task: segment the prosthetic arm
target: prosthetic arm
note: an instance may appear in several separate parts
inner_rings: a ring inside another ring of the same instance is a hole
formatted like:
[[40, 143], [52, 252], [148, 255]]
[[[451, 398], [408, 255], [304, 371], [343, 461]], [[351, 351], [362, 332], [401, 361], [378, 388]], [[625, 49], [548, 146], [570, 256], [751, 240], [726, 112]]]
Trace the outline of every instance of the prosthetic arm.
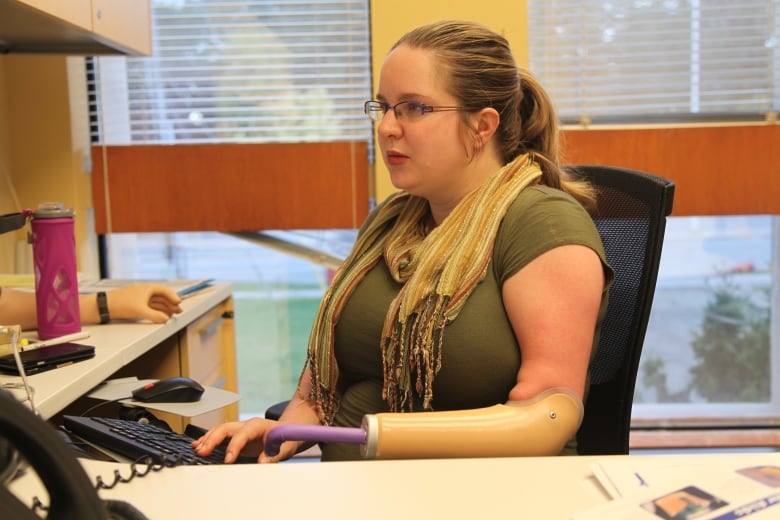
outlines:
[[353, 428], [284, 424], [280, 424], [269, 431], [264, 452], [271, 457], [278, 454], [282, 441], [292, 440], [360, 443], [362, 457], [374, 459], [481, 457], [524, 456], [539, 456], [558, 455], [579, 428], [583, 415], [583, 404], [573, 392], [564, 388], [552, 388], [527, 401], [515, 401], [483, 408], [453, 411], [371, 414], [364, 416], [361, 428]]

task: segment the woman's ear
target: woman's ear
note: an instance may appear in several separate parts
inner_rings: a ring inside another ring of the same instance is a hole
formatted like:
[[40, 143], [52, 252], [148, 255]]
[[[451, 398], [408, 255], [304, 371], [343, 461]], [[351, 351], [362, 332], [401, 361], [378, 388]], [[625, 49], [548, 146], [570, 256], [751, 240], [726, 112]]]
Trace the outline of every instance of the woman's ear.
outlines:
[[482, 109], [473, 115], [474, 128], [475, 130], [478, 147], [481, 148], [491, 140], [497, 131], [500, 121], [500, 116], [496, 110], [490, 106]]

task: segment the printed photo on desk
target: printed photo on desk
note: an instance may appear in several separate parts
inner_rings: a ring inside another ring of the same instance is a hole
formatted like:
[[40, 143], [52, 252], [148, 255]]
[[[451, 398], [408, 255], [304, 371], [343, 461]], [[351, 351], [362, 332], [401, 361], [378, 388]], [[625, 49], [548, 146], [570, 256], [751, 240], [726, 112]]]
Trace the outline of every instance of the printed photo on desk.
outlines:
[[603, 461], [605, 467], [594, 473], [600, 481], [605, 478], [609, 479], [607, 485], [621, 490], [622, 496], [606, 504], [573, 516], [571, 520], [616, 520], [620, 519], [675, 520], [731, 520], [745, 518], [759, 520], [780, 518], [780, 453], [764, 453], [747, 455], [731, 462], [709, 462], [706, 456], [697, 459], [659, 459], [644, 469], [642, 457], [629, 460]]

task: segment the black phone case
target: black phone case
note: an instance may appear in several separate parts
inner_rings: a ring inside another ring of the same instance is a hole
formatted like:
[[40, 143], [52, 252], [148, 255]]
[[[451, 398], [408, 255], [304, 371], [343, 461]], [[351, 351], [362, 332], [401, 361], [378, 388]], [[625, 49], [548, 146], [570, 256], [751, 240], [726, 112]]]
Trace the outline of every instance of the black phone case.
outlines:
[[[27, 375], [31, 375], [71, 364], [75, 362], [91, 358], [95, 356], [95, 347], [76, 343], [63, 343], [24, 351], [20, 353], [23, 366]], [[0, 371], [7, 373], [18, 374], [18, 369], [13, 354], [0, 357]]]

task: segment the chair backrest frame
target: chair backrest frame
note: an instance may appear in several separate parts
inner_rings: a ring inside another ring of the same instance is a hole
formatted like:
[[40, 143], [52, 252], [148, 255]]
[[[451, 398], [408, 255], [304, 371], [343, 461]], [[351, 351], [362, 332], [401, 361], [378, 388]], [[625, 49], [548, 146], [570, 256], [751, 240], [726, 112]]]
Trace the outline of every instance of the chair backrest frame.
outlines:
[[580, 165], [570, 167], [569, 171], [577, 177], [587, 179], [597, 190], [597, 204], [591, 215], [602, 237], [608, 261], [615, 271], [615, 279], [610, 290], [608, 311], [602, 326], [598, 350], [590, 368], [590, 387], [585, 407], [585, 415], [577, 437], [579, 454], [628, 454], [632, 406], [639, 364], [655, 291], [667, 219], [672, 210], [675, 186], [671, 180], [641, 171], [613, 166]]

